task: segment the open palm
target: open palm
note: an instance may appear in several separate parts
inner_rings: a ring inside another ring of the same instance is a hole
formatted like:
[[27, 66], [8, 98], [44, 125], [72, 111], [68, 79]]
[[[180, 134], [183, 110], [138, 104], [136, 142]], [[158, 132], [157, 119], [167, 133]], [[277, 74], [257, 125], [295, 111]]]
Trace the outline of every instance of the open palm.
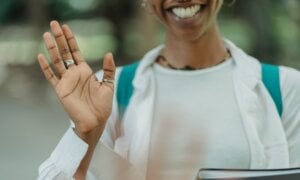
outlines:
[[[75, 130], [80, 133], [85, 133], [91, 131], [99, 126], [104, 126], [111, 112], [114, 87], [113, 81], [115, 72], [115, 67], [112, 55], [109, 53], [105, 56], [103, 64], [104, 74], [104, 82], [99, 82], [89, 66], [82, 57], [75, 39], [71, 30], [67, 25], [60, 26], [58, 22], [54, 21], [50, 23], [52, 32], [55, 38], [55, 42], [53, 41], [50, 33], [46, 32], [44, 35], [44, 39], [48, 52], [57, 72], [56, 76], [42, 53], [37, 56], [42, 70], [46, 78], [54, 88], [57, 95], [69, 116], [75, 124]], [[66, 66], [64, 62], [68, 62], [70, 63]]]

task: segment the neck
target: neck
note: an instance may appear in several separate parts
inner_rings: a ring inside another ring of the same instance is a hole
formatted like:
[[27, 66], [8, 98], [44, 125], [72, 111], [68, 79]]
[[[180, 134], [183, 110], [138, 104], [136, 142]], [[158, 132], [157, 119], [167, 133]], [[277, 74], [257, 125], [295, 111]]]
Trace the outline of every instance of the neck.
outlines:
[[162, 52], [162, 55], [167, 59], [168, 63], [177, 68], [181, 68], [187, 66], [199, 69], [201, 68], [205, 68], [213, 66], [222, 62], [227, 52], [226, 48], [223, 43], [222, 39], [217, 26], [213, 26], [211, 29], [199, 38], [195, 40], [179, 39], [169, 34], [167, 35], [166, 39], [165, 48]]

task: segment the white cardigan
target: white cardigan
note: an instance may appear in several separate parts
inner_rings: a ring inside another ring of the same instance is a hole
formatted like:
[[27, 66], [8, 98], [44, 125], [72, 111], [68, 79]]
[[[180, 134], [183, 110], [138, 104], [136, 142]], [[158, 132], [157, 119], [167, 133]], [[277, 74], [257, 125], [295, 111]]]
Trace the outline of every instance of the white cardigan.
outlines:
[[[261, 168], [283, 168], [300, 166], [300, 130], [298, 130], [300, 123], [300, 73], [293, 69], [285, 67], [280, 67], [281, 87], [283, 102], [283, 111], [282, 120], [278, 115], [275, 105], [264, 85], [261, 80], [261, 64], [255, 59], [249, 56], [229, 41], [225, 41], [226, 46], [230, 50], [235, 64], [234, 77], [235, 93], [242, 117], [243, 124], [245, 128], [250, 150], [250, 167], [258, 169]], [[89, 170], [88, 179], [102, 179], [107, 180], [120, 178], [133, 180], [134, 179], [140, 180], [145, 179], [147, 167], [152, 119], [153, 115], [153, 108], [155, 93], [155, 78], [151, 67], [160, 51], [163, 46], [159, 46], [145, 55], [138, 67], [133, 83], [134, 89], [134, 93], [124, 115], [124, 119], [121, 122], [118, 117], [118, 112], [116, 98], [114, 98], [113, 110], [100, 141], [94, 153]], [[39, 173], [39, 179], [71, 179], [87, 151], [88, 145], [75, 135], [71, 127], [61, 140], [50, 157], [40, 166]], [[96, 74], [100, 77], [103, 73]], [[118, 68], [117, 77], [120, 70]]]

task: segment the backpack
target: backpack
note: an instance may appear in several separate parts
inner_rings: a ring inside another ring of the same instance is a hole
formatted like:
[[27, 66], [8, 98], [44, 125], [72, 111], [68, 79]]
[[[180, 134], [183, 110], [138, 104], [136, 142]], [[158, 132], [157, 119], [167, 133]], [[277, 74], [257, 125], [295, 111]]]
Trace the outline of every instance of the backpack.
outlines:
[[[120, 120], [122, 120], [123, 116], [130, 101], [131, 97], [133, 93], [133, 86], [132, 82], [134, 78], [139, 62], [137, 62], [132, 64], [124, 66], [121, 71], [120, 74], [118, 82], [117, 91], [117, 100]], [[280, 116], [281, 117], [283, 110], [282, 99], [280, 85], [280, 76], [279, 67], [275, 65], [272, 65], [263, 63], [261, 64], [262, 72], [262, 80], [273, 100], [276, 106], [277, 111]]]

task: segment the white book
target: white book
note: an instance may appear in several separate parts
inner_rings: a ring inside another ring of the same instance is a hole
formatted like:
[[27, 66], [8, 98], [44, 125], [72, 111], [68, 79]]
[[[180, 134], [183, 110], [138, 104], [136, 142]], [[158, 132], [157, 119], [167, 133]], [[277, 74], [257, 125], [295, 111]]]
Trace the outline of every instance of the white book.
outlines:
[[199, 180], [230, 180], [261, 180], [300, 180], [300, 168], [290, 168], [286, 169], [250, 169], [252, 170], [246, 169], [200, 169], [199, 171], [196, 179]]

